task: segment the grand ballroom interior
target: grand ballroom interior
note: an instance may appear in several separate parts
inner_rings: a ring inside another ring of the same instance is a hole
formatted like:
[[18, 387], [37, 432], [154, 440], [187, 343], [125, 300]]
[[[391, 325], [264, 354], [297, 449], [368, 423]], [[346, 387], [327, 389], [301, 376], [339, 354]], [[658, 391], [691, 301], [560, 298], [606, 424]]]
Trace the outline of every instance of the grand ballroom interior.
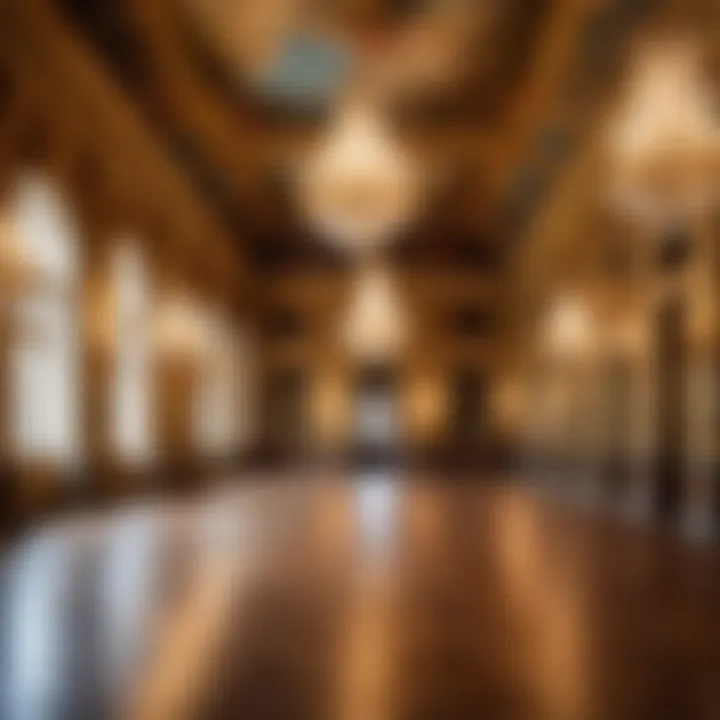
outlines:
[[236, 717], [247, 720], [685, 720], [720, 718], [720, 3], [706, 0], [0, 0], [0, 718], [10, 720], [171, 720]]

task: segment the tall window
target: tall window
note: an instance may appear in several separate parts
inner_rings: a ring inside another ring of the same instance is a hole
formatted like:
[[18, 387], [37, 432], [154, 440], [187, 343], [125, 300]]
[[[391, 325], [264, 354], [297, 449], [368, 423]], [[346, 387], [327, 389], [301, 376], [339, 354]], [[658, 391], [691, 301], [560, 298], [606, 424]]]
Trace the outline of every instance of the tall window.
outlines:
[[111, 428], [111, 440], [115, 453], [121, 461], [132, 464], [141, 464], [151, 460], [154, 444], [154, 437], [151, 419], [153, 390], [152, 385], [152, 352], [149, 321], [150, 313], [149, 280], [145, 260], [140, 247], [131, 241], [126, 241], [116, 247], [112, 256], [112, 273], [115, 292], [115, 358]]
[[256, 373], [257, 367], [257, 359], [255, 355], [255, 347], [251, 335], [243, 328], [234, 332], [233, 342], [234, 376], [236, 385], [235, 400], [235, 444], [238, 449], [243, 450], [249, 448], [255, 439], [258, 430], [257, 381]]
[[27, 175], [17, 183], [6, 207], [7, 221], [2, 241], [5, 245], [4, 257], [16, 258], [11, 270], [21, 276], [12, 299], [10, 346], [9, 419], [11, 452], [19, 459], [45, 462], [54, 466], [70, 466], [78, 461], [81, 451], [79, 361], [79, 280], [80, 262], [77, 231], [65, 200], [55, 185], [42, 176]]
[[237, 396], [238, 392], [236, 360], [232, 334], [228, 323], [215, 313], [209, 313], [204, 317], [205, 347], [201, 362], [195, 397], [195, 425], [198, 444], [203, 452], [210, 454], [230, 452], [234, 447], [236, 441], [237, 417]]

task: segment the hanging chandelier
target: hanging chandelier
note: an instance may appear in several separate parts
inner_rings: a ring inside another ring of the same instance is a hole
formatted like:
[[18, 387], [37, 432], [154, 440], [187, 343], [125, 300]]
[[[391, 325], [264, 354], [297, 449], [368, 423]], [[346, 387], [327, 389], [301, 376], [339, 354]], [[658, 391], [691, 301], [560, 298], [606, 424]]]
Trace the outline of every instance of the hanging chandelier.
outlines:
[[401, 351], [405, 344], [408, 334], [407, 320], [399, 299], [396, 285], [390, 272], [387, 268], [377, 265], [362, 266], [357, 274], [349, 308], [344, 323], [344, 338], [345, 344], [351, 355], [365, 362], [377, 362], [392, 359]]
[[393, 240], [412, 219], [419, 201], [420, 185], [418, 169], [414, 161], [399, 143], [378, 110], [370, 103], [354, 100], [341, 107], [324, 141], [307, 163], [300, 176], [299, 199], [306, 218], [316, 232], [328, 242], [352, 252], [371, 252]]
[[639, 54], [630, 81], [628, 97], [614, 123], [609, 126], [609, 148], [613, 171], [612, 201], [616, 207], [651, 224], [665, 225], [701, 215], [720, 198], [720, 129], [712, 108], [709, 89], [703, 81], [698, 44], [688, 40], [673, 39], [648, 43]]

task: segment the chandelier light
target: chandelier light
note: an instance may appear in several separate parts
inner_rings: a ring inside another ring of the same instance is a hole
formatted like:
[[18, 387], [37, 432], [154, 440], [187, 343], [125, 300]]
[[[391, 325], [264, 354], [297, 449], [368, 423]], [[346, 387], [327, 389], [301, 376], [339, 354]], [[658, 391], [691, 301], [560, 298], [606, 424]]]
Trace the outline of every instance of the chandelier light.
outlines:
[[419, 191], [418, 173], [414, 162], [396, 140], [378, 110], [369, 103], [354, 100], [341, 107], [323, 143], [305, 167], [300, 179], [300, 201], [309, 222], [326, 241], [353, 252], [361, 253], [375, 250], [391, 241], [412, 218], [417, 206]]
[[617, 207], [650, 223], [665, 225], [702, 214], [717, 201], [720, 187], [720, 132], [711, 105], [710, 93], [702, 78], [699, 45], [690, 41], [666, 41], [649, 42], [639, 55], [630, 82], [628, 98], [616, 120], [610, 127], [609, 147], [613, 170], [612, 200]]
[[376, 265], [361, 266], [358, 273], [349, 309], [344, 324], [344, 339], [351, 354], [362, 361], [377, 362], [392, 359], [401, 351], [407, 338], [408, 331], [407, 322], [398, 297], [396, 286], [390, 273], [386, 268]]

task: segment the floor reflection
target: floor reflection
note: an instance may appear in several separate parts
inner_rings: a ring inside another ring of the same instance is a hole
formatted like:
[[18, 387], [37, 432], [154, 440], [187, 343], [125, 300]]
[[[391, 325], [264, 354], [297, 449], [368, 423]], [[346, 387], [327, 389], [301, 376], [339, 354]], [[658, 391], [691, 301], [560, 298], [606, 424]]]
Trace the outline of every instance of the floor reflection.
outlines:
[[17, 541], [3, 559], [0, 716], [12, 720], [199, 717], [415, 719], [449, 717], [522, 718], [574, 718], [720, 717], [720, 552], [686, 545], [660, 532], [616, 524], [543, 503], [522, 489], [434, 480], [405, 480], [379, 472], [353, 478], [241, 484], [188, 504], [139, 505], [100, 517], [71, 519], [45, 526]]
[[402, 490], [400, 478], [391, 471], [378, 470], [359, 473], [355, 479], [355, 495], [354, 502], [360, 551], [363, 557], [370, 561], [389, 560], [396, 539]]

